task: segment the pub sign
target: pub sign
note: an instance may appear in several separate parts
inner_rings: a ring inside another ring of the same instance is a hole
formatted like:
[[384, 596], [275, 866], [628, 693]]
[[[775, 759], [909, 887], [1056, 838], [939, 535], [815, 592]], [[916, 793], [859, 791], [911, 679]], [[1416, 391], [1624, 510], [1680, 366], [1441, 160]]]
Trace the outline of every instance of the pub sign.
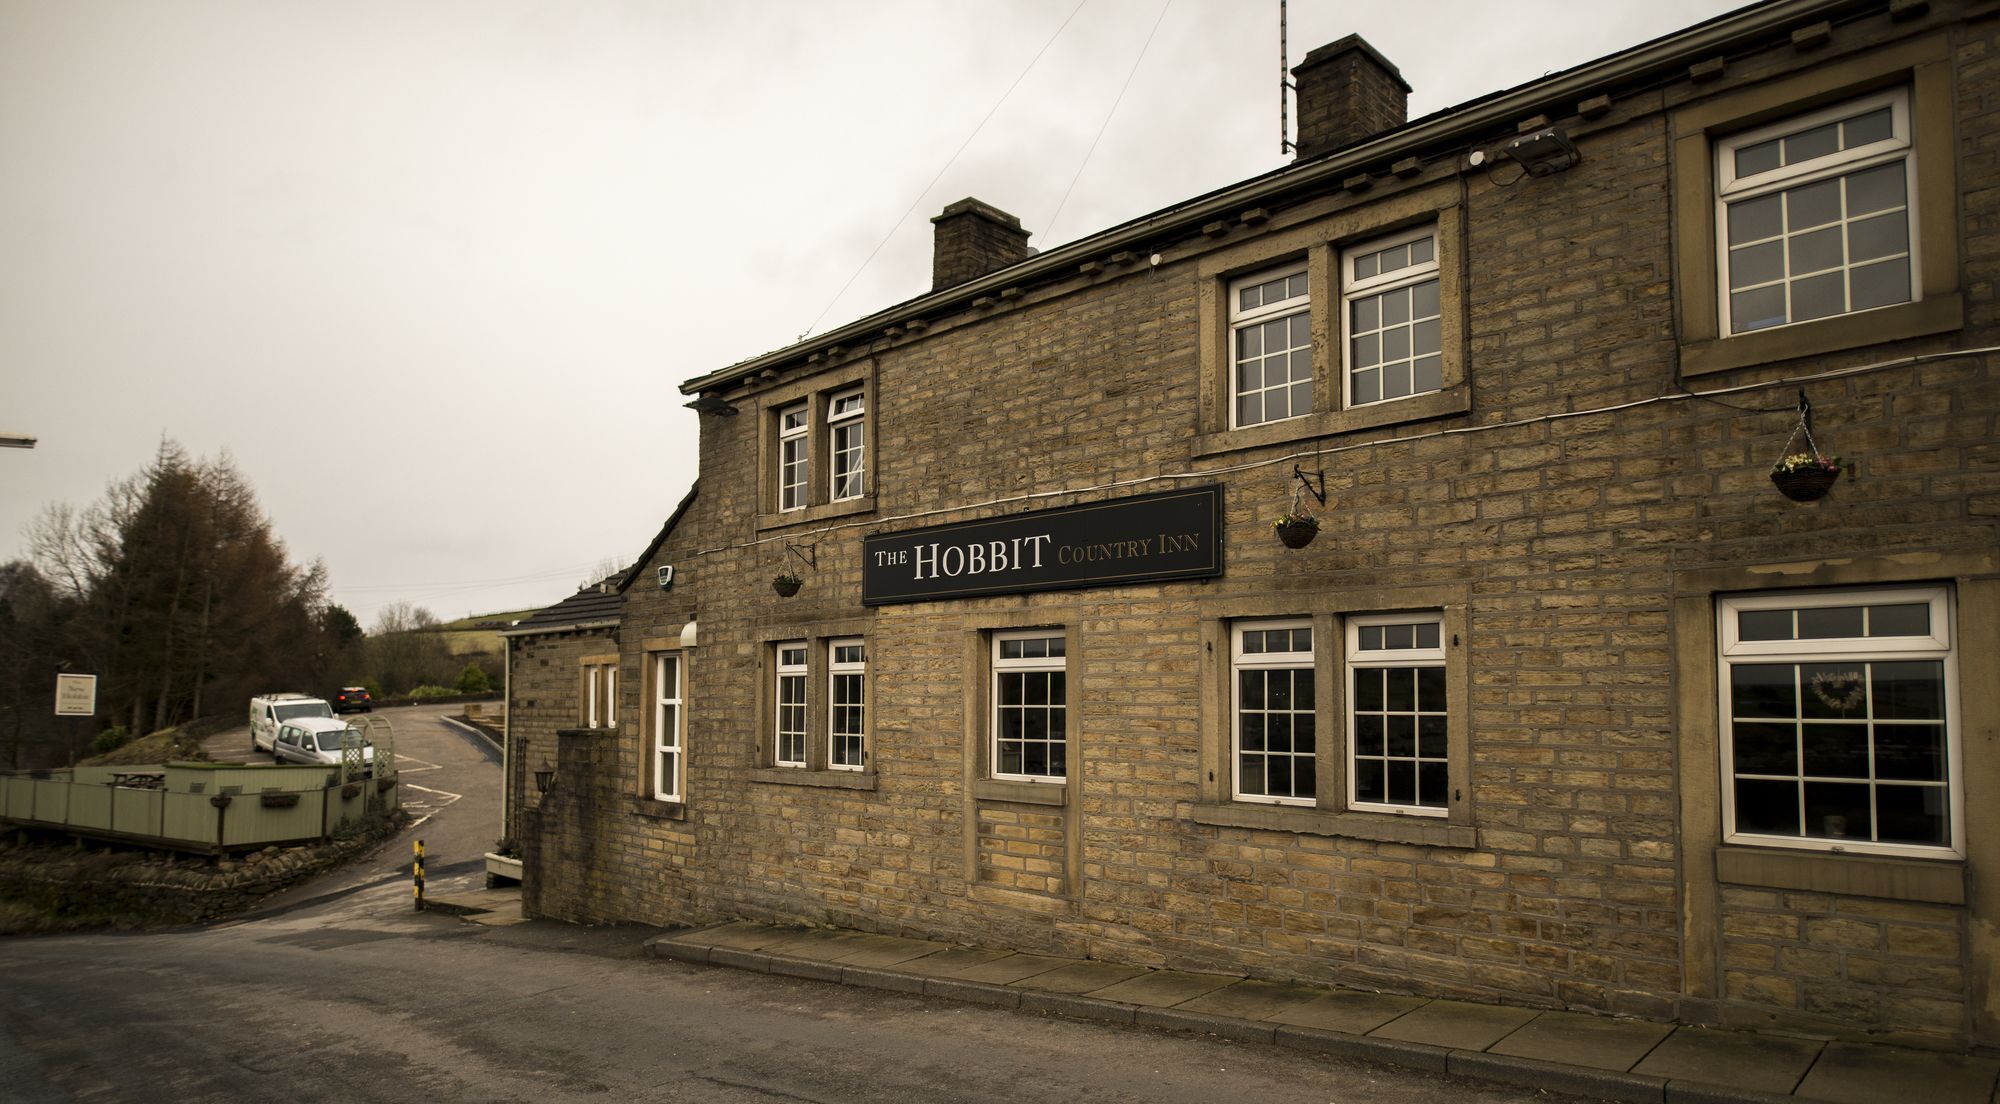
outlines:
[[1222, 574], [1220, 485], [1201, 487], [865, 537], [862, 604], [869, 606], [941, 599], [1213, 577]]

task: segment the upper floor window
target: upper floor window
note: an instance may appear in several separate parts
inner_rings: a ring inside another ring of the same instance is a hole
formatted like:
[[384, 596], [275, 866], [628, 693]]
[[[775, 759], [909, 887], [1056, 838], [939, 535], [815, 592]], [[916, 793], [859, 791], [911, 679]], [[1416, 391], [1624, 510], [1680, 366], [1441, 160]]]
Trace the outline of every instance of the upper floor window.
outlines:
[[827, 411], [831, 484], [829, 494], [830, 501], [841, 501], [860, 497], [864, 492], [866, 472], [865, 421], [864, 391], [858, 388], [832, 396]]
[[1229, 292], [1232, 358], [1232, 424], [1239, 428], [1301, 416], [1313, 410], [1313, 375], [1310, 303], [1305, 262], [1300, 262], [1282, 269], [1266, 271], [1232, 283]]
[[993, 638], [993, 674], [992, 761], [994, 777], [1022, 780], [1062, 779], [1067, 775], [1066, 636], [1058, 630], [996, 633]]
[[1232, 665], [1234, 669], [1234, 748], [1235, 792], [1239, 800], [1314, 805], [1317, 767], [1313, 629], [1310, 619], [1242, 623], [1233, 630]]
[[779, 428], [779, 506], [782, 511], [798, 510], [806, 507], [809, 475], [809, 409], [807, 404], [801, 403], [778, 410]]
[[858, 771], [864, 769], [866, 752], [866, 648], [862, 639], [836, 639], [828, 643], [829, 696], [828, 701], [828, 768]]
[[1345, 363], [1347, 405], [1353, 407], [1439, 391], [1443, 385], [1442, 325], [1439, 268], [1434, 225], [1346, 249], [1342, 255], [1342, 297], [1346, 324]]
[[775, 716], [773, 759], [778, 766], [805, 767], [806, 761], [808, 651], [804, 641], [775, 645], [776, 671], [774, 692]]
[[1933, 856], [1960, 847], [1955, 657], [1946, 588], [1755, 595], [1721, 599], [1719, 614], [1724, 831], [1728, 840], [1826, 850]]
[[1910, 302], [1918, 297], [1913, 285], [1915, 222], [1911, 199], [1916, 190], [1909, 89], [1895, 89], [1719, 140], [1715, 159], [1720, 302], [1724, 334], [1737, 334]]
[[1350, 618], [1347, 625], [1350, 747], [1350, 807], [1442, 816], [1448, 811], [1450, 794], [1449, 709], [1441, 615], [1371, 615]]

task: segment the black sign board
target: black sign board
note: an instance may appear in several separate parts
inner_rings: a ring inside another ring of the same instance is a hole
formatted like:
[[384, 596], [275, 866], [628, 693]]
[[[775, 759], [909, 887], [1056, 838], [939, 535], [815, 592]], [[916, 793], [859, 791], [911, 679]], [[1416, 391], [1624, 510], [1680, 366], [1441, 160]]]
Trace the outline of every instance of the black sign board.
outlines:
[[866, 537], [864, 543], [863, 604], [871, 606], [938, 599], [1212, 577], [1222, 574], [1220, 486], [1209, 486]]

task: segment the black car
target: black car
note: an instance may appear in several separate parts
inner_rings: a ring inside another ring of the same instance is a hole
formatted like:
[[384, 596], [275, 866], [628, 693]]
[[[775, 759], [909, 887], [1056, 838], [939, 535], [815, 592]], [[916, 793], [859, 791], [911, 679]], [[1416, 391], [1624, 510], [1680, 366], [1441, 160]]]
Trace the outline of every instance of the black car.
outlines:
[[372, 697], [365, 687], [344, 687], [330, 697], [332, 709], [337, 714], [351, 712], [372, 712]]

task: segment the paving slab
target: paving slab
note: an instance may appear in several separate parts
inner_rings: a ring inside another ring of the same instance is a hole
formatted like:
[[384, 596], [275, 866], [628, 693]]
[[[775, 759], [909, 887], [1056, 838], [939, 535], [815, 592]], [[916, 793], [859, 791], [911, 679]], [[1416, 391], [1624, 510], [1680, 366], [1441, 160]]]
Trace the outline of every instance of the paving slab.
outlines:
[[1483, 1051], [1540, 1014], [1535, 1010], [1448, 1000], [1433, 1000], [1369, 1032], [1370, 1036], [1424, 1044], [1458, 1050]]
[[958, 971], [1013, 954], [1013, 952], [980, 948], [950, 947], [925, 956], [903, 962], [897, 967], [898, 971], [933, 977], [955, 977]]
[[946, 949], [949, 945], [922, 940], [876, 935], [869, 935], [858, 941], [836, 959], [844, 965], [871, 968], [880, 968], [892, 966]]
[[959, 971], [951, 976], [958, 979], [1008, 985], [1063, 966], [1075, 964], [1078, 960], [1021, 953], [1017, 953]]
[[1236, 976], [1164, 970], [1156, 970], [1092, 991], [1086, 995], [1099, 999], [1152, 1007], [1173, 1007], [1241, 980]]
[[1990, 1104], [2000, 1075], [2000, 1060], [1858, 1044], [1829, 1043], [1799, 1086], [1797, 1096], [1841, 1104], [1905, 1104], [1916, 1095], [1925, 1104]]
[[794, 934], [798, 930], [745, 921], [737, 921], [681, 934], [673, 937], [668, 941], [737, 950], [751, 951]]
[[1321, 994], [1302, 1004], [1281, 1010], [1266, 1018], [1277, 1023], [1357, 1035], [1365, 1035], [1427, 1003], [1424, 998], [1353, 991], [1335, 990]]
[[491, 927], [504, 927], [527, 922], [529, 918], [523, 915], [518, 899], [512, 903], [495, 908], [489, 911], [468, 915], [464, 918], [471, 922]]
[[1824, 1046], [1823, 1041], [1683, 1026], [1675, 1031], [1633, 1068], [1632, 1072], [1682, 1081], [1692, 1081], [1773, 1094], [1789, 1094], [1795, 1089]]
[[788, 937], [776, 940], [756, 949], [768, 954], [824, 961], [832, 961], [867, 937], [864, 933], [821, 929], [804, 929]]
[[1091, 992], [1146, 973], [1144, 968], [1093, 962], [1079, 962], [1017, 981], [1016, 986], [1047, 992], [1073, 995]]
[[1563, 1012], [1542, 1013], [1488, 1048], [1489, 1053], [1548, 1061], [1617, 1072], [1629, 1071], [1673, 1031], [1672, 1025]]
[[1182, 1010], [1210, 1015], [1260, 1021], [1269, 1020], [1281, 1012], [1313, 1000], [1324, 994], [1325, 990], [1297, 984], [1246, 979], [1186, 1002], [1178, 1007]]

